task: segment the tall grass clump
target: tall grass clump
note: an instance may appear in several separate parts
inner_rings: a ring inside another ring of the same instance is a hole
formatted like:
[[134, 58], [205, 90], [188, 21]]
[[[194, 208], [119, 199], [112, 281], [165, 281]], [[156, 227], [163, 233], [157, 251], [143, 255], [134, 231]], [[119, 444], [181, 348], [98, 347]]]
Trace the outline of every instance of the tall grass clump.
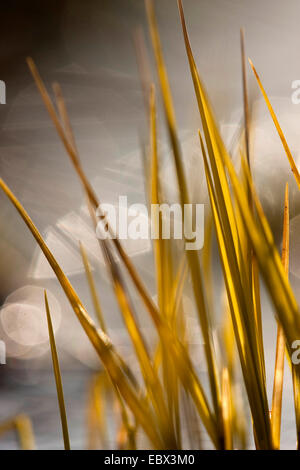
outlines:
[[[288, 186], [282, 202], [284, 209], [282, 257], [278, 252], [271, 230], [258, 197], [252, 177], [249, 144], [250, 115], [248, 102], [246, 66], [243, 31], [241, 35], [244, 130], [240, 143], [241, 171], [238, 173], [223, 142], [203, 83], [196, 64], [188, 34], [181, 0], [177, 0], [185, 48], [201, 124], [199, 132], [199, 159], [203, 159], [210, 210], [205, 229], [206, 243], [200, 258], [198, 251], [184, 250], [184, 245], [160, 237], [153, 241], [157, 294], [156, 303], [101, 209], [101, 204], [84, 172], [60, 87], [54, 83], [55, 104], [51, 99], [32, 59], [28, 59], [28, 64], [42, 98], [82, 186], [93, 224], [98, 224], [97, 211], [112, 237], [99, 242], [116, 299], [140, 369], [140, 376], [136, 377], [110, 340], [103, 316], [101, 302], [83, 243], [80, 249], [98, 324], [94, 321], [46, 244], [27, 212], [1, 178], [0, 187], [16, 208], [49, 262], [85, 333], [94, 347], [105, 370], [105, 374], [99, 373], [92, 379], [88, 409], [90, 446], [103, 445], [106, 432], [105, 409], [114, 402], [119, 428], [115, 445], [123, 449], [137, 448], [142, 434], [150, 447], [158, 449], [179, 449], [187, 446], [200, 447], [201, 441], [192, 429], [202, 426], [215, 449], [246, 448], [248, 434], [252, 433], [256, 449], [280, 449], [281, 412], [285, 354], [289, 359], [294, 388], [297, 446], [300, 446], [299, 366], [292, 363], [293, 343], [300, 338], [300, 319], [299, 308], [288, 279], [289, 251], [289, 209]], [[167, 133], [169, 139], [181, 206], [191, 201], [188, 177], [185, 172], [173, 101], [152, 0], [146, 0], [146, 9]], [[152, 205], [167, 202], [160, 170], [161, 161], [158, 142], [157, 105], [156, 89], [146, 74], [141, 73], [148, 112], [149, 142], [146, 152], [147, 198]], [[272, 404], [268, 402], [260, 293], [261, 278], [273, 304], [277, 323], [277, 339]], [[188, 344], [186, 329], [186, 313], [182, 299], [186, 279], [190, 279], [199, 326], [199, 335], [203, 340], [209, 387], [203, 387]], [[213, 283], [209, 275], [212, 263], [210, 245], [213, 231], [216, 238], [225, 291], [222, 332], [217, 339], [214, 333], [216, 320], [212, 310]], [[45, 301], [50, 341], [65, 447], [70, 448], [62, 384], [46, 293]], [[132, 302], [129, 291], [132, 285], [140, 298], [144, 309], [150, 315], [156, 335], [156, 347], [150, 347], [139, 324], [137, 306]], [[249, 61], [281, 140], [297, 183], [300, 188], [300, 177], [282, 130], [254, 66]], [[246, 392], [251, 419], [244, 417], [239, 395]], [[147, 61], [141, 46], [140, 61]], [[141, 62], [141, 72], [148, 68]], [[221, 356], [217, 350], [225, 351]]]

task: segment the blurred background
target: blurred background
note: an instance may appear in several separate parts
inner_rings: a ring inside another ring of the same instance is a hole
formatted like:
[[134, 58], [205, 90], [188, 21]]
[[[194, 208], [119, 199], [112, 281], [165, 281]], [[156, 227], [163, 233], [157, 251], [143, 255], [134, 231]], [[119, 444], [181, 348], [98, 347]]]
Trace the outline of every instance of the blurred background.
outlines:
[[[145, 202], [141, 144], [147, 137], [147, 124], [133, 38], [136, 28], [143, 27], [151, 64], [153, 62], [143, 0], [43, 0], [14, 0], [1, 6], [2, 20], [0, 35], [0, 79], [6, 83], [6, 105], [0, 105], [0, 174], [26, 208], [90, 312], [93, 308], [78, 247], [78, 239], [85, 245], [94, 273], [110, 335], [126, 359], [132, 355], [103, 262], [98, 262], [99, 250], [88, 215], [82, 190], [43, 104], [26, 64], [26, 56], [32, 56], [50, 92], [52, 82], [59, 82], [63, 90], [84, 168], [101, 200], [116, 203], [119, 195], [126, 195], [131, 203]], [[0, 366], [0, 421], [21, 412], [27, 412], [32, 419], [38, 448], [62, 448], [62, 443], [56, 393], [49, 350], [42, 290], [47, 287], [62, 368], [72, 448], [86, 447], [86, 406], [90, 379], [99, 368], [99, 362], [68, 304], [51, 270], [19, 216], [4, 195], [0, 194], [0, 338], [6, 342], [8, 364]], [[300, 106], [292, 103], [292, 81], [300, 79], [300, 67], [297, 58], [300, 41], [298, 18], [300, 11], [299, 1], [260, 0], [184, 0], [184, 8], [196, 60], [210, 97], [226, 143], [233, 152], [242, 121], [242, 98], [239, 29], [245, 27], [247, 55], [253, 60], [276, 111], [296, 162], [300, 164]], [[290, 183], [291, 223], [291, 281], [299, 299], [300, 246], [296, 239], [300, 226], [300, 202], [297, 188], [279, 139], [249, 68], [248, 72], [252, 111], [251, 152], [253, 170], [259, 193], [278, 242], [281, 237], [283, 199], [286, 180]], [[162, 42], [174, 98], [187, 173], [195, 200], [206, 203], [206, 193], [196, 133], [199, 121], [175, 0], [160, 0], [155, 2]], [[141, 242], [125, 246], [154, 297], [155, 295], [151, 243]], [[288, 372], [284, 392], [283, 429], [282, 445], [287, 448], [295, 445], [292, 403], [287, 398], [292, 390]], [[264, 316], [266, 352], [269, 369], [273, 371], [276, 327], [269, 302], [265, 299]], [[172, 169], [168, 163], [168, 145], [161, 125], [160, 134], [164, 165], [163, 172], [172, 195]], [[10, 433], [0, 438], [0, 448], [16, 448], [17, 442]], [[141, 308], [140, 319], [149, 338], [152, 334], [148, 318]], [[216, 283], [221, 281], [216, 266]], [[203, 352], [198, 345], [199, 363]], [[188, 313], [193, 323], [193, 307]]]

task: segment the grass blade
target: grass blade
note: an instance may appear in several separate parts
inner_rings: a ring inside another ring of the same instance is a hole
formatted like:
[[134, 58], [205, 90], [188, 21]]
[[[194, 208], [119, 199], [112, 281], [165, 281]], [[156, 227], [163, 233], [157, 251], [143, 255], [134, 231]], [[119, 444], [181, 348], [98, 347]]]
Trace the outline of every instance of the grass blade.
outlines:
[[[101, 211], [101, 206], [99, 201], [82, 168], [77, 151], [69, 140], [61, 124], [49, 95], [37, 69], [32, 59], [28, 57], [27, 62], [29, 67], [45, 105], [57, 131], [68, 154], [81, 183], [86, 194], [93, 207]], [[155, 323], [159, 322], [159, 313], [138, 273], [122, 246], [116, 234], [112, 230], [108, 223], [108, 228], [110, 235], [115, 247], [129, 274], [146, 307]], [[57, 84], [54, 88], [58, 105], [58, 109], [60, 109], [62, 118], [67, 116], [67, 112], [61, 91]], [[69, 127], [69, 119], [64, 123], [67, 130]]]
[[225, 449], [230, 451], [233, 447], [232, 424], [231, 398], [230, 385], [228, 369], [224, 368], [222, 371], [222, 377], [221, 381], [222, 387], [222, 413], [224, 429], [225, 443]]
[[98, 296], [94, 280], [89, 262], [86, 251], [82, 243], [80, 242], [79, 244], [86, 275], [88, 282], [95, 311], [98, 320], [101, 328], [105, 333], [107, 331], [106, 326], [104, 320], [103, 314], [100, 303], [99, 296]]
[[296, 165], [284, 135], [272, 106], [268, 97], [264, 89], [260, 79], [256, 70], [251, 60], [248, 59], [257, 81], [272, 118], [280, 138], [288, 159], [293, 173], [300, 190], [300, 176]]
[[66, 412], [65, 407], [63, 388], [61, 377], [59, 362], [56, 347], [55, 340], [51, 318], [47, 296], [46, 290], [44, 292], [45, 307], [46, 311], [48, 328], [49, 336], [49, 340], [51, 348], [51, 352], [55, 379], [60, 413], [62, 428], [63, 435], [64, 445], [65, 450], [70, 450], [70, 444]]
[[26, 414], [23, 413], [18, 415], [13, 418], [0, 423], [0, 436], [3, 434], [12, 430], [16, 430], [20, 442], [21, 450], [33, 450], [36, 448], [35, 439], [33, 431], [32, 423], [30, 419]]
[[[275, 367], [273, 389], [271, 420], [273, 438], [273, 442], [275, 449], [280, 449], [280, 444], [281, 416], [282, 402], [283, 381], [284, 371], [285, 343], [285, 338], [283, 330], [280, 324], [278, 324], [277, 329], [276, 357], [275, 362]], [[285, 197], [283, 230], [282, 253], [282, 262], [286, 273], [288, 276], [289, 266], [289, 203], [288, 184], [286, 184]]]

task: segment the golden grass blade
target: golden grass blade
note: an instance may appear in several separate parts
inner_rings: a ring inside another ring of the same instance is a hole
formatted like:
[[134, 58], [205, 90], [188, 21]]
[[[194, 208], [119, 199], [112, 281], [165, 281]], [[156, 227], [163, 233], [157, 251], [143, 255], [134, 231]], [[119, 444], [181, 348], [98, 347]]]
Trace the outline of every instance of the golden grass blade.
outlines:
[[232, 423], [231, 397], [230, 386], [229, 376], [228, 369], [223, 368], [221, 381], [222, 387], [222, 414], [224, 430], [225, 444], [225, 450], [230, 450], [233, 448]]
[[122, 427], [122, 437], [123, 443], [125, 442], [124, 448], [130, 450], [136, 450], [137, 445], [136, 444], [136, 436], [138, 429], [137, 423], [132, 424], [129, 419], [127, 411], [122, 399], [120, 396], [118, 391], [116, 389], [117, 398], [117, 402], [119, 406], [120, 410]]
[[75, 139], [71, 125], [64, 101], [62, 93], [62, 91], [59, 84], [58, 83], [54, 83], [53, 85], [53, 89], [56, 99], [57, 106], [61, 120], [62, 123], [64, 127], [65, 131], [66, 138], [73, 148], [76, 155], [78, 156], [78, 152], [76, 144]]
[[106, 326], [104, 320], [103, 313], [101, 307], [94, 280], [89, 262], [86, 251], [82, 243], [80, 242], [79, 244], [86, 275], [88, 282], [95, 311], [98, 320], [101, 328], [105, 333], [106, 331]]
[[67, 417], [65, 407], [63, 388], [61, 377], [59, 362], [56, 347], [55, 340], [51, 318], [47, 296], [46, 290], [44, 292], [44, 296], [48, 327], [50, 345], [55, 379], [60, 413], [62, 428], [63, 435], [64, 445], [65, 450], [70, 450], [70, 444], [68, 428]]
[[252, 288], [252, 292], [254, 313], [254, 317], [257, 334], [257, 344], [263, 377], [264, 383], [266, 382], [265, 360], [263, 338], [262, 318], [261, 305], [260, 286], [259, 273], [259, 268], [256, 257], [251, 248], [251, 260]]
[[98, 386], [99, 374], [95, 374], [92, 378], [89, 388], [87, 408], [87, 450], [94, 450], [105, 443], [105, 439], [106, 435], [105, 432], [106, 428], [105, 424], [105, 413], [103, 412], [101, 390]]
[[[252, 295], [253, 299], [254, 315], [257, 333], [257, 339], [259, 354], [260, 359], [261, 357], [261, 368], [265, 382], [265, 365], [263, 341], [260, 295], [259, 274], [258, 265], [247, 236], [246, 238], [246, 258], [249, 268], [249, 272], [250, 286], [252, 286]], [[249, 169], [251, 171], [250, 147], [249, 144], [250, 124], [247, 80], [246, 63], [245, 46], [244, 31], [242, 28], [240, 32], [241, 49], [242, 71], [243, 95], [244, 122], [245, 136], [245, 144], [246, 156]], [[246, 178], [245, 180], [246, 187], [250, 208], [253, 204], [250, 189]]]
[[[69, 155], [72, 162], [75, 167], [78, 174], [80, 178], [83, 183], [86, 190], [89, 198], [97, 205], [97, 200], [96, 196], [85, 175], [80, 164], [76, 150], [70, 142], [67, 137], [64, 130], [62, 125], [58, 117], [52, 102], [48, 94], [44, 84], [34, 63], [32, 58], [27, 58], [27, 63], [32, 74], [34, 78], [38, 89], [41, 95], [44, 102], [46, 108], [52, 120], [66, 150]], [[62, 95], [60, 90], [57, 85], [53, 88], [56, 93], [59, 91], [57, 98], [59, 104], [59, 108], [63, 116], [66, 114], [62, 111], [64, 107], [62, 100]]]
[[[238, 224], [238, 230], [242, 248], [244, 263], [246, 264], [249, 285], [251, 296], [251, 300], [253, 304], [253, 322], [255, 329], [255, 336], [257, 344], [256, 346], [258, 353], [258, 357], [260, 364], [261, 371], [264, 384], [266, 384], [265, 359], [264, 354], [262, 318], [261, 307], [260, 288], [259, 267], [249, 239], [245, 230], [239, 209], [236, 203], [236, 212]], [[251, 210], [254, 211], [251, 191], [248, 183], [248, 179], [244, 172], [244, 166], [242, 163], [242, 179], [248, 199]], [[243, 156], [241, 152], [241, 158], [243, 162]], [[250, 172], [251, 172], [249, 164], [248, 166]], [[248, 164], [248, 158], [246, 163]]]
[[[153, 240], [155, 260], [158, 298], [158, 303], [160, 311], [167, 321], [171, 329], [176, 326], [175, 318], [170, 316], [174, 313], [173, 291], [172, 287], [174, 288], [172, 268], [171, 245], [170, 240], [161, 239], [161, 226], [162, 216], [159, 212], [158, 227], [154, 228], [159, 234], [158, 238]], [[178, 398], [178, 378], [177, 371], [173, 369], [177, 367], [169, 355], [168, 345], [162, 344], [161, 351], [164, 387], [166, 391], [167, 402], [169, 415], [173, 428], [176, 420], [176, 434], [178, 445], [181, 448], [180, 418]], [[151, 164], [151, 204], [160, 204], [158, 168], [157, 133], [156, 124], [156, 113], [155, 90], [153, 84], [150, 90], [150, 142]]]
[[246, 67], [245, 46], [244, 31], [241, 27], [240, 34], [241, 51], [242, 73], [243, 95], [244, 124], [245, 140], [245, 146], [247, 161], [250, 169], [250, 161], [249, 138], [249, 112], [248, 93], [247, 78]]
[[288, 159], [293, 173], [300, 190], [300, 175], [286, 140], [275, 113], [268, 97], [264, 89], [260, 79], [256, 70], [251, 60], [248, 59], [257, 81], [272, 118], [280, 138]]
[[[280, 443], [281, 418], [282, 402], [283, 381], [284, 371], [285, 343], [284, 333], [280, 324], [278, 324], [277, 329], [276, 357], [275, 362], [275, 366], [272, 401], [271, 422], [273, 438], [273, 444], [275, 449], [280, 449]], [[289, 266], [289, 201], [288, 184], [286, 184], [285, 196], [283, 230], [282, 253], [282, 262], [286, 273], [288, 276]]]
[[[223, 154], [225, 164], [227, 168], [235, 195], [238, 202], [246, 229], [256, 254], [259, 265], [275, 307], [280, 322], [283, 327], [287, 340], [289, 352], [291, 353], [291, 345], [295, 339], [300, 337], [299, 309], [277, 250], [272, 235], [271, 231], [263, 212], [255, 191], [249, 170], [246, 172], [248, 177], [253, 199], [256, 209], [258, 218], [258, 222], [255, 221], [248, 205], [244, 189], [239, 181], [232, 163], [227, 155]], [[247, 166], [247, 162], [243, 161], [243, 164]]]
[[295, 415], [296, 421], [297, 443], [297, 450], [300, 450], [300, 381], [299, 372], [296, 367], [292, 364], [292, 375], [293, 383], [294, 401]]
[[[180, 195], [181, 207], [189, 203], [189, 196], [181, 156], [180, 146], [178, 141], [176, 121], [170, 88], [166, 68], [164, 62], [157, 25], [153, 4], [153, 0], [146, 0], [146, 7], [153, 48], [155, 56], [163, 101], [170, 142], [172, 147]], [[192, 278], [193, 290], [195, 298], [199, 320], [204, 341], [205, 354], [209, 373], [210, 387], [214, 405], [214, 410], [218, 420], [220, 416], [220, 389], [210, 326], [204, 296], [203, 286], [198, 257], [194, 251], [188, 249], [187, 257]], [[220, 446], [223, 447], [223, 436], [220, 436]]]
[[224, 215], [224, 223], [226, 223], [226, 235], [230, 244], [234, 244], [235, 250], [238, 257], [240, 250], [238, 240], [238, 236], [233, 208], [228, 183], [222, 163], [220, 155], [220, 151], [224, 151], [225, 149], [216, 126], [213, 119], [212, 112], [209, 105], [204, 88], [199, 76], [193, 55], [189, 39], [181, 0], [178, 0], [178, 5], [184, 39], [192, 77], [196, 96], [206, 142], [208, 152], [216, 186], [219, 202], [222, 206], [221, 210]]
[[215, 319], [213, 292], [212, 264], [212, 247], [213, 225], [213, 219], [210, 212], [207, 216], [205, 215], [206, 220], [205, 225], [205, 230], [204, 237], [205, 243], [202, 249], [202, 254], [201, 254], [203, 270], [204, 283], [206, 291], [206, 296], [208, 305], [208, 309], [212, 318]]
[[178, 184], [182, 193], [182, 199], [187, 203], [189, 198], [187, 186], [184, 173], [184, 170], [180, 154], [180, 149], [176, 128], [176, 120], [171, 93], [166, 67], [164, 63], [160, 41], [153, 4], [153, 0], [146, 0], [146, 7], [150, 31], [157, 67], [158, 74], [160, 82], [161, 89], [169, 135], [174, 155], [175, 164], [179, 182]]
[[129, 421], [128, 415], [126, 407], [118, 390], [114, 383], [111, 383], [110, 379], [106, 372], [102, 372], [94, 375], [91, 381], [89, 389], [88, 412], [88, 449], [96, 449], [100, 447], [106, 448], [108, 436], [107, 409], [111, 390], [115, 395], [118, 407], [120, 411], [122, 422], [123, 436], [129, 444], [125, 448], [136, 449], [136, 443], [135, 438], [137, 427], [132, 425]]
[[23, 414], [17, 416], [15, 420], [15, 425], [19, 436], [21, 448], [24, 450], [32, 450], [36, 449], [35, 438], [34, 436], [32, 423], [30, 419], [27, 415], [23, 413]]
[[229, 305], [226, 297], [226, 302], [223, 311], [223, 318], [222, 336], [224, 344], [225, 359], [223, 356], [223, 362], [228, 373], [229, 377], [229, 392], [232, 427], [231, 432], [234, 442], [235, 448], [245, 449], [247, 447], [248, 433], [241, 387], [236, 378], [236, 352], [234, 331], [231, 318]]
[[26, 414], [23, 413], [18, 415], [13, 418], [0, 423], [0, 436], [3, 434], [12, 430], [16, 430], [20, 443], [21, 449], [26, 450], [33, 450], [36, 448], [35, 439], [33, 431], [32, 423], [30, 419]]
[[[72, 307], [84, 330], [106, 368], [111, 378], [117, 385], [124, 399], [140, 424], [154, 445], [160, 448], [161, 444], [161, 440], [159, 435], [153, 424], [153, 418], [149, 409], [132, 387], [132, 382], [128, 384], [127, 375], [124, 375], [123, 365], [116, 354], [109, 338], [103, 331], [97, 328], [85, 309], [80, 299], [60, 267], [24, 208], [1, 178], [0, 179], [0, 187], [11, 201], [21, 216], [40, 247], [53, 270], [65, 293]], [[128, 365], [125, 370], [129, 370]]]
[[[69, 141], [56, 113], [55, 109], [44, 84], [36, 67], [32, 59], [28, 57], [27, 62], [29, 67], [45, 105], [57, 131], [68, 154], [76, 172], [87, 195], [92, 204], [95, 209], [99, 208], [101, 210], [100, 203], [86, 176], [80, 163], [78, 154], [75, 147]], [[113, 233], [112, 228], [108, 226], [109, 231], [114, 244], [133, 282], [152, 318], [155, 324], [159, 321], [159, 313], [140, 277], [138, 275], [134, 266], [124, 250], [117, 236]], [[67, 116], [66, 108], [61, 91], [56, 83], [54, 90], [62, 118]], [[69, 127], [69, 119], [65, 124], [67, 130]]]
[[[173, 324], [178, 318], [178, 314], [180, 306], [182, 299], [182, 295], [185, 283], [188, 273], [188, 267], [185, 256], [183, 256], [180, 262], [173, 284], [172, 293], [172, 299], [170, 310], [170, 319]], [[180, 332], [183, 333], [183, 331]]]
[[[149, 105], [150, 111], [150, 143], [151, 165], [151, 204], [160, 204], [159, 191], [158, 166], [157, 142], [156, 117], [155, 88], [153, 84], [150, 90], [150, 101]], [[160, 312], [164, 312], [165, 302], [164, 298], [166, 293], [164, 286], [164, 281], [165, 277], [163, 273], [163, 242], [160, 236], [159, 238], [153, 240], [153, 244], [156, 270], [157, 291], [158, 303]], [[159, 226], [161, 223], [161, 214], [159, 214]], [[155, 230], [159, 230], [159, 227], [155, 227]]]
[[249, 337], [247, 327], [239, 305], [239, 298], [238, 291], [235, 286], [235, 282], [232, 271], [232, 267], [229, 260], [228, 253], [222, 228], [219, 213], [216, 202], [216, 196], [214, 190], [204, 146], [200, 132], [199, 133], [201, 147], [203, 156], [209, 194], [212, 211], [220, 253], [220, 258], [224, 274], [224, 280], [226, 286], [232, 321], [244, 379], [255, 428], [258, 432], [260, 444], [262, 448], [271, 448], [270, 433], [268, 419], [268, 415], [265, 411], [266, 407], [264, 392], [264, 388], [260, 386], [260, 378], [257, 374], [258, 371], [253, 350], [253, 346]]

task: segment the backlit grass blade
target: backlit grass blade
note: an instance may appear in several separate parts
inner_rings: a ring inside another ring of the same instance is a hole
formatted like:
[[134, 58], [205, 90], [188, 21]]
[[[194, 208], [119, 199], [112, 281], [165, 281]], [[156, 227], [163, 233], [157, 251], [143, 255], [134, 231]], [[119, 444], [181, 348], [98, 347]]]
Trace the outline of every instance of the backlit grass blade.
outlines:
[[185, 283], [188, 273], [188, 267], [185, 256], [183, 256], [179, 264], [175, 277], [173, 284], [172, 291], [172, 298], [170, 314], [170, 319], [173, 323], [177, 320], [181, 321], [178, 318], [178, 314], [181, 301], [182, 303], [182, 296]]
[[231, 432], [234, 443], [234, 448], [246, 449], [247, 445], [248, 433], [243, 400], [242, 395], [241, 384], [237, 381], [236, 346], [235, 336], [230, 313], [230, 308], [226, 297], [223, 312], [224, 319], [223, 320], [222, 335], [225, 357], [223, 355], [223, 362], [228, 373], [229, 377], [229, 387], [230, 403], [232, 426]]
[[49, 336], [49, 340], [51, 349], [52, 360], [55, 379], [60, 413], [61, 420], [64, 445], [65, 450], [70, 450], [70, 444], [68, 428], [67, 417], [65, 407], [63, 388], [61, 377], [59, 362], [56, 347], [55, 340], [52, 323], [46, 291], [44, 291], [45, 305], [46, 312]]
[[251, 249], [251, 259], [252, 289], [253, 305], [255, 322], [257, 334], [257, 339], [259, 355], [264, 383], [266, 382], [265, 359], [263, 337], [262, 317], [261, 306], [260, 285], [259, 272], [259, 268], [257, 260], [255, 255]]
[[115, 384], [111, 382], [109, 377], [105, 371], [94, 375], [91, 381], [89, 389], [88, 410], [88, 449], [95, 449], [99, 447], [106, 448], [108, 440], [108, 427], [109, 427], [107, 419], [108, 409], [110, 406], [109, 400], [115, 395], [116, 400], [121, 416], [123, 433], [123, 437], [127, 442], [126, 448], [132, 449], [136, 449], [136, 442], [135, 437], [137, 428], [136, 423], [133, 426], [129, 420], [128, 412], [120, 394], [118, 389]]
[[13, 430], [16, 430], [17, 434], [20, 444], [22, 450], [33, 450], [36, 448], [35, 439], [33, 431], [32, 423], [29, 417], [26, 414], [22, 413], [12, 418], [0, 423], [0, 438], [1, 435]]
[[[176, 328], [177, 325], [175, 316], [170, 315], [174, 313], [173, 306], [173, 289], [174, 285], [172, 267], [171, 240], [163, 239], [161, 232], [162, 215], [159, 211], [158, 225], [155, 229], [159, 236], [153, 240], [153, 245], [155, 258], [158, 299], [158, 303], [160, 311], [167, 321], [170, 328]], [[179, 447], [181, 447], [180, 418], [178, 399], [178, 390], [179, 386], [176, 368], [172, 358], [169, 357], [168, 345], [161, 344], [161, 351], [164, 387], [166, 392], [169, 416], [173, 426], [176, 420], [176, 434]], [[150, 91], [150, 142], [151, 164], [151, 204], [159, 205], [161, 203], [160, 194], [160, 188], [157, 144], [156, 113], [155, 90], [153, 84]]]
[[[155, 92], [154, 85], [152, 85], [150, 91], [150, 100], [149, 104], [150, 114], [150, 139], [151, 173], [151, 204], [160, 204], [159, 191], [158, 166], [157, 141], [156, 107], [155, 100]], [[159, 226], [154, 228], [155, 230], [159, 232], [159, 237], [153, 240], [153, 246], [156, 270], [157, 293], [159, 309], [162, 313], [165, 305], [164, 298], [167, 293], [164, 288], [164, 284], [165, 276], [163, 270], [163, 241], [160, 236], [160, 227], [162, 216], [160, 212], [158, 222]]]
[[[273, 442], [275, 449], [280, 449], [280, 443], [281, 418], [282, 402], [283, 381], [284, 371], [285, 345], [285, 339], [283, 329], [279, 323], [277, 326], [277, 335], [276, 352], [275, 367], [273, 389], [271, 416], [271, 421], [273, 438]], [[283, 232], [282, 249], [282, 262], [286, 273], [288, 276], [289, 268], [289, 203], [288, 184], [286, 184], [284, 210]]]
[[293, 173], [300, 190], [300, 176], [296, 165], [284, 135], [272, 106], [268, 97], [264, 89], [260, 79], [256, 70], [251, 60], [248, 59], [257, 81], [272, 118], [280, 138], [288, 159]]
[[136, 440], [138, 428], [136, 421], [132, 424], [129, 418], [126, 408], [120, 395], [117, 389], [116, 392], [117, 404], [119, 405], [121, 417], [122, 435], [122, 440], [124, 444], [125, 441], [125, 446], [123, 445], [125, 449], [132, 450], [136, 450], [137, 445]]
[[226, 234], [229, 243], [234, 245], [237, 256], [239, 255], [239, 248], [238, 237], [234, 212], [227, 180], [220, 156], [220, 151], [224, 150], [224, 146], [212, 117], [212, 113], [208, 102], [206, 98], [206, 94], [198, 73], [195, 61], [193, 55], [189, 39], [181, 0], [178, 0], [178, 5], [185, 45], [190, 67], [191, 74], [193, 82], [202, 124], [211, 165], [219, 201], [222, 206], [221, 210], [224, 215], [224, 221], [228, 226], [226, 229]]
[[88, 282], [95, 311], [98, 320], [101, 327], [104, 332], [106, 332], [106, 326], [104, 320], [99, 298], [96, 288], [93, 276], [87, 255], [86, 251], [82, 243], [80, 242], [79, 244], [86, 275]]
[[206, 293], [207, 302], [210, 315], [214, 320], [215, 316], [214, 307], [213, 288], [212, 265], [212, 254], [213, 232], [213, 219], [211, 213], [205, 215], [205, 229], [204, 238], [205, 242], [202, 251], [201, 255], [203, 270], [203, 274], [204, 282]]
[[225, 444], [225, 450], [229, 450], [233, 448], [233, 442], [232, 429], [233, 431], [232, 420], [231, 399], [230, 384], [228, 371], [225, 367], [222, 371], [221, 381], [222, 389], [222, 414], [224, 430]]
[[[249, 302], [252, 302], [253, 306], [253, 322], [255, 334], [256, 346], [258, 353], [258, 359], [260, 363], [260, 367], [264, 386], [266, 386], [265, 362], [264, 353], [263, 337], [262, 318], [261, 307], [260, 288], [259, 267], [249, 239], [245, 230], [239, 208], [237, 203], [235, 203], [235, 212], [236, 214], [239, 237], [241, 241], [243, 263], [245, 263], [247, 272], [250, 294]], [[253, 212], [253, 204], [251, 192], [248, 182], [247, 176], [244, 173], [244, 166], [242, 163], [242, 181], [248, 198], [249, 206]], [[243, 154], [240, 155], [243, 162]]]
[[[61, 122], [64, 128], [66, 139], [69, 142], [78, 158], [78, 151], [70, 120], [67, 112], [60, 85], [54, 82], [53, 87], [54, 94], [56, 98], [56, 102]], [[75, 160], [74, 158], [74, 163], [76, 163]], [[44, 87], [44, 92], [46, 91]], [[54, 118], [54, 114], [51, 112], [53, 115]], [[40, 78], [38, 81], [40, 82]], [[49, 108], [50, 111], [50, 106]]]
[[97, 373], [92, 377], [91, 382], [89, 388], [87, 410], [87, 422], [88, 426], [87, 441], [87, 449], [92, 450], [97, 449], [99, 445], [105, 446], [106, 440], [106, 423], [106, 416], [103, 403], [103, 389], [102, 384], [100, 378], [102, 378], [102, 374]]
[[[261, 305], [260, 300], [260, 294], [259, 273], [257, 261], [253, 253], [251, 245], [247, 237], [245, 240], [246, 261], [249, 268], [249, 280], [252, 290], [255, 324], [256, 324], [258, 348], [259, 350], [259, 355], [261, 359], [261, 365], [263, 376], [265, 382], [265, 366], [262, 327]], [[246, 63], [245, 46], [244, 31], [242, 28], [240, 32], [241, 51], [242, 73], [243, 97], [244, 122], [245, 144], [245, 151], [249, 169], [251, 172], [251, 163], [249, 139], [250, 133], [250, 120], [248, 96], [248, 89], [247, 78]], [[251, 193], [246, 177], [245, 182], [250, 207], [253, 207]]]
[[[91, 202], [94, 208], [101, 210], [100, 203], [86, 176], [80, 163], [77, 151], [69, 141], [56, 112], [45, 86], [35, 65], [32, 59], [28, 57], [27, 63], [34, 78], [39, 91], [50, 116], [74, 167], [88, 198]], [[130, 259], [127, 255], [115, 233], [110, 226], [107, 226], [113, 242], [133, 282], [152, 318], [155, 324], [159, 321], [159, 313], [146, 288]], [[60, 110], [64, 109], [62, 116], [67, 114], [61, 91], [57, 93], [58, 89], [56, 84], [56, 96]]]
[[[188, 191], [177, 133], [176, 119], [172, 99], [166, 68], [164, 62], [156, 20], [153, 4], [153, 0], [146, 0], [146, 6], [149, 26], [159, 79], [169, 137], [172, 147], [180, 195], [180, 200], [182, 208], [189, 203], [189, 198]], [[193, 291], [195, 298], [199, 320], [204, 341], [204, 346], [209, 376], [211, 393], [213, 398], [214, 410], [218, 420], [220, 417], [220, 388], [217, 370], [210, 325], [205, 300], [201, 273], [199, 263], [198, 254], [191, 249], [186, 252], [192, 279]], [[223, 438], [220, 434], [220, 446], [223, 446]], [[220, 433], [223, 430], [219, 428]]]
[[296, 422], [297, 444], [297, 449], [299, 452], [300, 448], [300, 376], [296, 366], [292, 364], [292, 372], [293, 384], [294, 402], [295, 416]]

